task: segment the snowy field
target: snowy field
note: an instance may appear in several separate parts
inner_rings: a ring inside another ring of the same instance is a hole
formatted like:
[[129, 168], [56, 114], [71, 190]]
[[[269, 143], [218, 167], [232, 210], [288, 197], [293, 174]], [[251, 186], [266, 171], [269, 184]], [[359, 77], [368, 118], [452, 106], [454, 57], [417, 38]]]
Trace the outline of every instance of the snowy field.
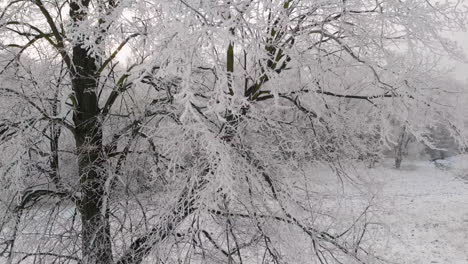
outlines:
[[[371, 169], [355, 166], [354, 171], [348, 169], [349, 173], [360, 179], [353, 184], [344, 186], [336, 182], [328, 169], [316, 171], [316, 182], [311, 182], [311, 187], [318, 189], [324, 199], [320, 202], [326, 209], [344, 217], [341, 221], [346, 221], [350, 213], [355, 216], [360, 214], [367, 201], [372, 200], [370, 223], [375, 223], [368, 232], [373, 234], [365, 243], [372, 246], [373, 252], [387, 263], [410, 264], [468, 264], [468, 155], [435, 162], [425, 161], [404, 161], [402, 168], [398, 170], [394, 169], [392, 160], [388, 160]], [[303, 260], [299, 261], [307, 248], [307, 242], [300, 246], [297, 239], [290, 245], [292, 251], [299, 251], [298, 260], [290, 259], [292, 264], [302, 264]], [[336, 190], [338, 185], [342, 194], [337, 200]], [[154, 263], [154, 259], [150, 257], [144, 263]], [[6, 261], [0, 258], [0, 264]], [[23, 243], [18, 243], [18, 250]], [[34, 263], [26, 261], [24, 263]]]
[[379, 220], [390, 228], [391, 235], [379, 241], [385, 245], [386, 252], [378, 252], [394, 263], [417, 264], [429, 264], [433, 263], [448, 264], [468, 264], [468, 156], [458, 156], [443, 161], [433, 162], [408, 162], [404, 163], [401, 170], [393, 170], [391, 160], [376, 168], [368, 171], [370, 178], [374, 178], [376, 185], [377, 201], [376, 208], [381, 210]]

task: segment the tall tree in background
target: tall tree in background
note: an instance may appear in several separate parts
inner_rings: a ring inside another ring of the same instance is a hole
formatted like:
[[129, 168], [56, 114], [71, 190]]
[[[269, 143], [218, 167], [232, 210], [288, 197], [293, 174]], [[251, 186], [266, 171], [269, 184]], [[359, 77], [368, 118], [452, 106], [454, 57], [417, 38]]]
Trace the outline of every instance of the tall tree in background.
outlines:
[[[16, 0], [1, 2], [0, 25], [0, 79], [0, 96], [3, 103], [0, 129], [3, 153], [2, 166], [4, 189], [1, 229], [4, 247], [0, 252], [10, 263], [38, 259], [45, 263], [60, 262], [134, 264], [152, 256], [156, 259], [200, 258], [202, 262], [242, 262], [254, 258], [254, 251], [264, 250], [263, 262], [283, 263], [294, 257], [268, 227], [271, 223], [294, 228], [298, 240], [312, 243], [311, 255], [321, 262], [347, 260], [366, 264], [371, 255], [364, 242], [366, 223], [359, 222], [330, 224], [324, 216], [314, 219], [307, 215], [322, 215], [319, 208], [304, 206], [317, 190], [302, 190], [293, 182], [306, 184], [312, 176], [301, 173], [307, 165], [322, 162], [333, 165], [342, 160], [352, 161], [372, 151], [367, 135], [378, 135], [381, 144], [390, 134], [391, 119], [399, 120], [419, 140], [432, 143], [426, 132], [433, 124], [446, 123], [459, 143], [463, 141], [459, 125], [450, 108], [436, 103], [434, 94], [446, 88], [434, 84], [437, 77], [432, 61], [421, 60], [421, 55], [438, 53], [457, 56], [457, 46], [441, 36], [444, 31], [464, 28], [467, 8], [460, 4], [440, 3], [423, 0], [405, 1], [388, 0], [376, 1], [283, 1], [164, 1]], [[44, 222], [48, 239], [26, 235], [27, 231]], [[132, 184], [144, 174], [150, 190], [143, 194]], [[38, 249], [28, 248], [28, 238], [40, 242]], [[28, 218], [28, 212], [38, 212], [36, 217]], [[180, 246], [175, 253], [170, 245]]]

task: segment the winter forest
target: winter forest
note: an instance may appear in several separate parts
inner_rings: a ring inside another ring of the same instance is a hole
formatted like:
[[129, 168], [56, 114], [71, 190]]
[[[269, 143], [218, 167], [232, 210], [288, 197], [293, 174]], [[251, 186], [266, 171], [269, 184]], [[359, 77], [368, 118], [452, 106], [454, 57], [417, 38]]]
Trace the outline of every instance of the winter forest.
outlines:
[[131, 264], [213, 263], [242, 264], [388, 264], [467, 264], [468, 255], [468, 83], [454, 79], [450, 73], [453, 62], [465, 63], [464, 44], [456, 42], [452, 36], [468, 27], [468, 3], [461, 0], [47, 0], [0, 0], [0, 263]]

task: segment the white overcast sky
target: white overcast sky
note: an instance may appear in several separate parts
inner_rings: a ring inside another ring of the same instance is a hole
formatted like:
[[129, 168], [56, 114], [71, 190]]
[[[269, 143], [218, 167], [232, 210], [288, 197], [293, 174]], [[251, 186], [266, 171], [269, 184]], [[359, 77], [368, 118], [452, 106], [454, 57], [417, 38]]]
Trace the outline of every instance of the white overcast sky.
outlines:
[[458, 41], [459, 44], [463, 49], [465, 53], [465, 62], [464, 62], [460, 59], [459, 61], [455, 60], [450, 60], [447, 66], [451, 68], [452, 67], [453, 67], [452, 76], [456, 79], [460, 81], [465, 82], [468, 84], [468, 60], [468, 46], [468, 32], [458, 32], [460, 33], [453, 34], [449, 36], [451, 38], [457, 41]]
[[[452, 64], [449, 65], [454, 67], [452, 74], [453, 77], [460, 81], [466, 82], [468, 85], [468, 61], [462, 62], [458, 61], [454, 61], [452, 66]], [[464, 50], [466, 59], [468, 59], [468, 32], [458, 32], [460, 33], [453, 34], [453, 39], [458, 40], [459, 44], [463, 49]], [[468, 1], [466, 0], [462, 0], [461, 1], [464, 5], [468, 5]], [[457, 2], [461, 0], [459, 0], [448, 0], [452, 2]], [[467, 27], [468, 29], [468, 24]]]

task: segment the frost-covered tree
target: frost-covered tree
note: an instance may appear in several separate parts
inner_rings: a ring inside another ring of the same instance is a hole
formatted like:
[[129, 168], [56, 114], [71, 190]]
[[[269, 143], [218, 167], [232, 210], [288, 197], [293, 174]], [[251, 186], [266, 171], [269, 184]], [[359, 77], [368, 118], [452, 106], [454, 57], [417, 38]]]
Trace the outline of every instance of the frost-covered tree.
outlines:
[[77, 263], [169, 263], [186, 260], [203, 263], [303, 263], [307, 261], [318, 263], [370, 263], [378, 261], [369, 249], [366, 217], [339, 219], [330, 218], [329, 208], [314, 203], [322, 198], [310, 183], [315, 178], [307, 169], [322, 162], [341, 170], [338, 163], [372, 156], [379, 144], [384, 144], [391, 135], [391, 121], [398, 120], [414, 136], [430, 145], [429, 127], [445, 123], [456, 140], [463, 143], [459, 125], [449, 106], [439, 104], [434, 93], [445, 91], [433, 81], [438, 78], [435, 55], [461, 56], [457, 46], [442, 36], [447, 31], [463, 29], [467, 10], [461, 3], [420, 0], [407, 1], [387, 0], [329, 0], [325, 1], [275, 0], [236, 1], [210, 0], [153, 1], [51, 0], [11, 0], [1, 2], [0, 21], [0, 94], [2, 117], [0, 123], [2, 189], [1, 254], [8, 262]]

